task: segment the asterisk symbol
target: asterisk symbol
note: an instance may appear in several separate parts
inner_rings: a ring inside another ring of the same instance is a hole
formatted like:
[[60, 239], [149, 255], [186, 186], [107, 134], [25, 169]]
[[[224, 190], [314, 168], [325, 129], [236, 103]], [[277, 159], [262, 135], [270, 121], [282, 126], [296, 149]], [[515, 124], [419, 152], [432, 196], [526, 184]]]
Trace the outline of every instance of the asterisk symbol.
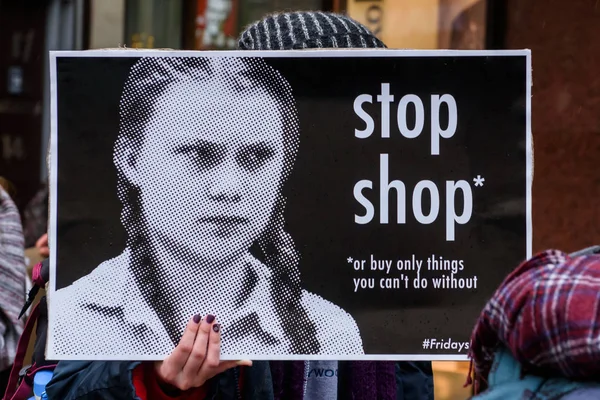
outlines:
[[347, 259], [348, 263], [353, 263], [354, 259], [352, 257], [348, 257]]
[[483, 186], [485, 180], [486, 179], [480, 176], [482, 175], [477, 175], [477, 177], [473, 179], [474, 183], [474, 186], [478, 187]]

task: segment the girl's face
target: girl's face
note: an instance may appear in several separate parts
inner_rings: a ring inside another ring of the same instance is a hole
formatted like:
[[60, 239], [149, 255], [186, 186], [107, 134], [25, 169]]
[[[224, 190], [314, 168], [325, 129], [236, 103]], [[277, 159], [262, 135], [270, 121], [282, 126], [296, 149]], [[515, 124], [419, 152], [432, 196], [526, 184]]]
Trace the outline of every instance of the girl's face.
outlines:
[[198, 83], [188, 81], [172, 85], [160, 96], [153, 109], [153, 115], [146, 127], [144, 144], [132, 168], [132, 183], [139, 188], [141, 205], [150, 236], [180, 256], [210, 262], [218, 262], [248, 249], [267, 225], [278, 197], [284, 165], [283, 122], [276, 100], [269, 96], [263, 89], [257, 88], [242, 94], [231, 91], [225, 82], [216, 81]]

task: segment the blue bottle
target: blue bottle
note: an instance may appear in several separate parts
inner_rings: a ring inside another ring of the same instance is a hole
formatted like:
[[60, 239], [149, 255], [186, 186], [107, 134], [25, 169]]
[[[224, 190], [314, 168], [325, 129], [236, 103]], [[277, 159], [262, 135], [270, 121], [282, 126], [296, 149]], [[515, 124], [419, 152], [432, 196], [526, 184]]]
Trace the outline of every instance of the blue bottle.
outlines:
[[53, 371], [47, 370], [43, 370], [36, 373], [34, 377], [33, 388], [34, 396], [35, 400], [41, 400], [43, 394], [45, 397], [45, 392], [46, 386], [51, 379], [53, 375]]

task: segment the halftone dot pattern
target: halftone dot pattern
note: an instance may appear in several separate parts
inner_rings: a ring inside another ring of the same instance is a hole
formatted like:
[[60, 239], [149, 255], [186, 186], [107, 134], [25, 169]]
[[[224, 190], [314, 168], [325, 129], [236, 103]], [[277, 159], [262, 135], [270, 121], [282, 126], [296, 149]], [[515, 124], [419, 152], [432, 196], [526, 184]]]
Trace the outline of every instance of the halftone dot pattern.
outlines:
[[123, 206], [121, 221], [128, 235], [127, 247], [121, 255], [102, 264], [88, 276], [57, 292], [51, 303], [59, 315], [53, 335], [53, 354], [95, 359], [118, 356], [125, 359], [139, 356], [163, 358], [170, 353], [180, 338], [191, 316], [197, 313], [215, 314], [222, 327], [222, 355], [268, 355], [277, 356], [311, 354], [350, 355], [363, 353], [359, 331], [352, 317], [342, 309], [316, 295], [302, 290], [299, 268], [300, 257], [289, 234], [284, 229], [285, 199], [280, 195], [294, 164], [299, 144], [298, 114], [290, 85], [279, 73], [259, 58], [142, 57], [132, 68], [121, 97], [119, 134], [114, 147], [113, 157], [118, 176], [118, 194]]

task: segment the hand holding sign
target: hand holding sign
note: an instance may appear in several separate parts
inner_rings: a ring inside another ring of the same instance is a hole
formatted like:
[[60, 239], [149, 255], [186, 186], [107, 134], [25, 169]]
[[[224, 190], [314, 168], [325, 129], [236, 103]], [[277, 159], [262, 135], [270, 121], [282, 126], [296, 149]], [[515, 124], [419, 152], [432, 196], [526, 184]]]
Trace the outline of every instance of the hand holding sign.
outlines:
[[155, 363], [155, 370], [166, 392], [185, 391], [192, 388], [201, 387], [209, 379], [231, 368], [238, 366], [251, 366], [252, 362], [248, 360], [240, 361], [220, 361], [220, 346], [221, 342], [220, 325], [215, 322], [215, 316], [209, 315], [202, 319], [199, 315], [195, 315], [188, 323], [180, 342], [171, 354], [163, 361]]

